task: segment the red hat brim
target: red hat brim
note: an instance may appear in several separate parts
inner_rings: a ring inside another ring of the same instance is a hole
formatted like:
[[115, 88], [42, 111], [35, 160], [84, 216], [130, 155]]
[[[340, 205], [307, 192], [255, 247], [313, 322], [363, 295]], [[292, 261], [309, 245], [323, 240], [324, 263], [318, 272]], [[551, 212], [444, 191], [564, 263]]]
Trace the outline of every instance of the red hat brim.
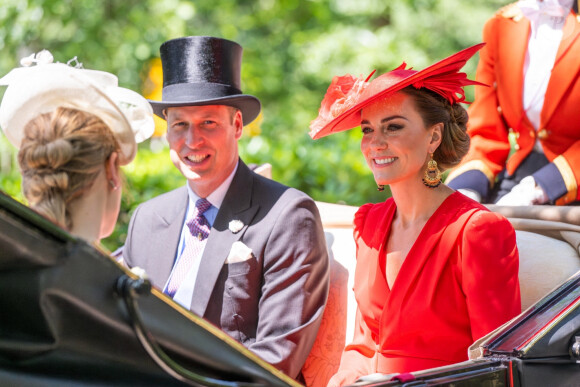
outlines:
[[464, 97], [463, 87], [469, 85], [485, 85], [481, 83], [467, 79], [465, 73], [458, 72], [472, 56], [486, 44], [481, 43], [460, 51], [420, 71], [404, 69], [404, 64], [398, 68], [376, 78], [368, 84], [361, 94], [357, 103], [337, 116], [317, 131], [312, 130], [310, 134], [313, 139], [317, 139], [335, 133], [351, 129], [360, 125], [361, 115], [361, 110], [371, 104], [408, 86], [412, 85], [418, 88], [424, 87], [441, 95], [452, 103], [464, 102]]

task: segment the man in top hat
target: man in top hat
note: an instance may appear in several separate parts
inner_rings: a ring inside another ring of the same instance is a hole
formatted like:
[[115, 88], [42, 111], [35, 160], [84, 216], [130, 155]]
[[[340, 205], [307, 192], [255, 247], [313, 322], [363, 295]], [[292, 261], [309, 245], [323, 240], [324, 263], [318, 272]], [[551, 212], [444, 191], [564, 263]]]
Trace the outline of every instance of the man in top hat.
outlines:
[[141, 204], [135, 211], [130, 223], [123, 256], [127, 266], [144, 268], [153, 284], [188, 309], [211, 322], [259, 356], [293, 378], [297, 378], [315, 339], [321, 320], [328, 292], [329, 264], [320, 216], [313, 200], [303, 193], [258, 175], [251, 171], [238, 156], [238, 141], [242, 134], [242, 127], [255, 119], [261, 108], [258, 98], [241, 93], [240, 80], [242, 47], [235, 42], [213, 37], [192, 36], [166, 41], [160, 48], [164, 78], [162, 101], [150, 101], [155, 113], [166, 120], [171, 160], [187, 180], [187, 185]]

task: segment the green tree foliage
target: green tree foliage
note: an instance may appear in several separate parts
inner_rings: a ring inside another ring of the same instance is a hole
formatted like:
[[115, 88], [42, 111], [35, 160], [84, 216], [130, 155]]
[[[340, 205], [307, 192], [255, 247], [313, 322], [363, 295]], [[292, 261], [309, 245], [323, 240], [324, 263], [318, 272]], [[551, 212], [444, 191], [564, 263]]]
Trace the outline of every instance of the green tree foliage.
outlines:
[[[357, 129], [312, 142], [307, 133], [309, 122], [316, 117], [321, 100], [333, 76], [347, 73], [367, 76], [374, 68], [379, 73], [393, 69], [404, 61], [411, 67], [420, 69], [454, 52], [480, 41], [483, 24], [505, 1], [487, 0], [476, 2], [457, 0], [266, 0], [245, 1], [223, 0], [82, 0], [4, 0], [0, 10], [0, 75], [17, 66], [20, 58], [45, 48], [50, 50], [58, 61], [65, 62], [75, 56], [88, 68], [105, 70], [118, 74], [120, 85], [142, 91], [150, 61], [158, 56], [159, 45], [165, 40], [188, 35], [213, 35], [237, 41], [244, 46], [242, 78], [244, 92], [256, 95], [263, 102], [263, 119], [259, 133], [243, 137], [240, 144], [242, 156], [247, 163], [272, 163], [274, 179], [307, 192], [317, 200], [357, 205], [384, 200], [386, 194], [377, 192], [372, 176], [359, 151], [361, 132]], [[103, 243], [112, 249], [122, 244], [131, 212], [138, 203], [184, 183], [169, 161], [167, 149], [158, 139], [141, 146], [139, 155], [133, 164], [125, 168], [127, 185], [118, 227], [114, 235]], [[22, 200], [18, 174], [11, 148], [4, 139], [0, 139], [0, 181], [3, 190]], [[477, 58], [466, 65], [467, 73], [473, 77]], [[468, 90], [468, 97], [473, 99], [473, 90]]]

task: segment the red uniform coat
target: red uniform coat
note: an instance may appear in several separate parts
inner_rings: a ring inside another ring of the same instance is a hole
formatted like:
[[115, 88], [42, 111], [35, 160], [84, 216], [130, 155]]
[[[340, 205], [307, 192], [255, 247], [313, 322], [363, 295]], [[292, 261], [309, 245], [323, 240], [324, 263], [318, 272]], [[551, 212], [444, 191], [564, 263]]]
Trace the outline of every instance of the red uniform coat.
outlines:
[[[538, 130], [536, 131], [523, 110], [523, 89], [524, 75], [523, 71], [530, 31], [530, 23], [513, 3], [500, 11], [484, 25], [483, 40], [487, 43], [480, 52], [480, 58], [475, 79], [491, 87], [475, 86], [475, 99], [469, 110], [468, 131], [471, 137], [470, 151], [459, 167], [450, 173], [446, 182], [453, 188], [470, 188], [476, 190], [485, 198], [486, 194], [482, 184], [491, 187], [499, 173], [505, 168], [511, 175], [531, 151], [538, 137], [546, 156], [551, 163], [541, 176], [534, 176], [543, 188], [552, 200], [558, 200], [556, 204], [565, 204], [580, 199], [580, 192], [577, 188], [580, 180], [580, 18], [572, 11], [567, 18], [546, 93]], [[508, 158], [510, 147], [508, 136], [511, 132], [515, 143], [515, 152]], [[482, 173], [466, 175], [470, 171], [478, 171]]]
[[341, 361], [340, 371], [354, 371], [360, 376], [377, 372], [384, 373], [408, 372], [467, 360], [467, 348], [476, 340], [520, 313], [521, 308], [518, 275], [518, 256], [514, 228], [503, 216], [490, 212], [481, 205], [456, 192], [448, 197], [427, 222], [408, 254], [391, 290], [388, 286], [385, 273], [386, 243], [396, 206], [392, 198], [383, 203], [363, 205], [355, 216], [354, 235], [357, 247], [357, 263], [354, 284], [354, 290], [358, 306], [353, 342], [345, 348]]

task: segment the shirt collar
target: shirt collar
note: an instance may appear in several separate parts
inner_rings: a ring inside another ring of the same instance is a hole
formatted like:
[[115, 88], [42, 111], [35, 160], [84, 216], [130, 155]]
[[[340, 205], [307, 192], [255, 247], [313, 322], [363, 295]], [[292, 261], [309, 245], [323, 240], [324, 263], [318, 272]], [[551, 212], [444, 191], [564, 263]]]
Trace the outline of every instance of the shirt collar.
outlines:
[[536, 0], [520, 0], [517, 4], [525, 16], [533, 22], [537, 22], [541, 17], [565, 18], [570, 12], [572, 6], [573, 0], [546, 0], [539, 2]]
[[[226, 194], [230, 186], [239, 165], [239, 160], [235, 167], [228, 177], [224, 180], [221, 185], [209, 195], [206, 198], [212, 205], [218, 209], [220, 208], [222, 204]], [[190, 184], [186, 184], [187, 189], [190, 203], [190, 208], [195, 205], [196, 201], [201, 198], [191, 189]]]

